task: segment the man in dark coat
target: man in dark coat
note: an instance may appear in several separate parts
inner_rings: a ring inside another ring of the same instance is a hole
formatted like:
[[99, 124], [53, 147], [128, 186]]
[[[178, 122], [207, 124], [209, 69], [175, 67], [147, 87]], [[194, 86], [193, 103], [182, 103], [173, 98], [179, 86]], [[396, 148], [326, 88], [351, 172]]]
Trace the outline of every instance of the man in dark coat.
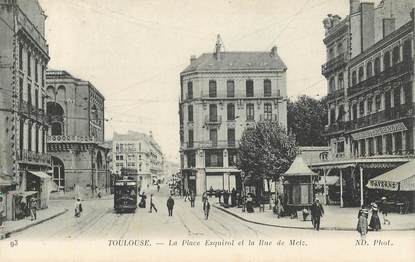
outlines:
[[319, 203], [319, 199], [316, 198], [314, 202], [311, 207], [311, 217], [313, 226], [315, 230], [319, 231], [320, 227], [320, 218], [324, 215], [324, 211], [323, 206]]
[[168, 215], [168, 216], [172, 216], [173, 213], [174, 201], [170, 195], [167, 201]]
[[236, 206], [236, 201], [237, 193], [234, 187], [231, 192], [231, 205], [232, 207]]

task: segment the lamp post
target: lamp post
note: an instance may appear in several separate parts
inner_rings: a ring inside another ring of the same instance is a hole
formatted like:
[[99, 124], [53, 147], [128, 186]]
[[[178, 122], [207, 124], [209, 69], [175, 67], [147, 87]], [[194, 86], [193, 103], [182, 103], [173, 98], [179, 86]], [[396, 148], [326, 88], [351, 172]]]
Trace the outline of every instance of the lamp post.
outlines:
[[246, 208], [245, 195], [245, 186], [244, 182], [245, 178], [245, 175], [243, 171], [241, 171], [242, 188], [242, 212], [245, 212]]

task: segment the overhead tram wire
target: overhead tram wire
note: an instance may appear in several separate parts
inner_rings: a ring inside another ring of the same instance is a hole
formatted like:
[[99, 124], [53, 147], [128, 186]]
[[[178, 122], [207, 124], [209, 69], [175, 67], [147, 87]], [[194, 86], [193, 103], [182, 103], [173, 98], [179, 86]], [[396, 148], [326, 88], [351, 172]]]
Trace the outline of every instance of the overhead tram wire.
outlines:
[[99, 8], [96, 6], [92, 6], [82, 1], [81, 0], [82, 4], [80, 6], [79, 2], [74, 1], [69, 3], [73, 6], [84, 9], [86, 7], [98, 14], [100, 14], [106, 17], [109, 17], [116, 20], [121, 17], [127, 22], [135, 24], [152, 29], [157, 28], [165, 31], [169, 31], [173, 33], [182, 33], [187, 34], [195, 38], [202, 39], [208, 39], [208, 37], [200, 35], [196, 35], [197, 32], [192, 32], [183, 30], [179, 28], [160, 24], [155, 21], [140, 20], [135, 17], [122, 13], [116, 11], [111, 9], [101, 7]]
[[307, 0], [301, 7], [291, 18], [288, 22], [280, 31], [277, 35], [272, 41], [270, 46], [272, 47], [275, 43], [275, 42], [282, 34], [291, 24], [298, 15], [302, 13], [304, 9], [308, 4], [312, 0]]

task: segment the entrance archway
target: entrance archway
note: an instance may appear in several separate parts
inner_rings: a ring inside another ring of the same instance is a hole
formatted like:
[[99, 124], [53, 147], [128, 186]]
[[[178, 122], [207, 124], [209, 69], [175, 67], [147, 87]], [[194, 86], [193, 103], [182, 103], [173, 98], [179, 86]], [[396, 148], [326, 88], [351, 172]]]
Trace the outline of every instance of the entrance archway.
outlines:
[[51, 125], [51, 135], [63, 135], [64, 133], [64, 110], [60, 104], [55, 102], [48, 102], [47, 105], [47, 114], [49, 118], [49, 122]]
[[53, 181], [53, 183], [54, 181], [58, 188], [58, 190], [64, 190], [65, 186], [65, 170], [63, 162], [58, 158], [53, 156], [52, 157], [52, 162], [53, 178], [52, 176]]

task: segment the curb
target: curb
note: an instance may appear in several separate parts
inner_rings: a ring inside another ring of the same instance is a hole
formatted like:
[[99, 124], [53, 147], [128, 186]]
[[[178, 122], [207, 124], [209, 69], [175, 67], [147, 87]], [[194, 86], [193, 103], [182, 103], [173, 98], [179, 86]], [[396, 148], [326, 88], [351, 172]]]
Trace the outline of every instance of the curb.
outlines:
[[[290, 229], [307, 230], [313, 230], [313, 228], [309, 227], [292, 226], [288, 226], [273, 224], [266, 223], [250, 220], [249, 220], [238, 215], [225, 209], [214, 204], [213, 207], [217, 208], [219, 210], [235, 217], [241, 220], [246, 222], [260, 225], [273, 227]], [[329, 231], [329, 230], [334, 231], [355, 231], [357, 230], [353, 228], [339, 227], [320, 227], [320, 230], [324, 230]], [[381, 231], [415, 231], [415, 226], [410, 228], [386, 229], [382, 229]]]
[[11, 234], [17, 233], [27, 229], [36, 225], [38, 225], [42, 223], [57, 217], [67, 212], [68, 210], [69, 209], [64, 209], [64, 210], [54, 215], [35, 222], [13, 230], [0, 234], [0, 240], [10, 237]]

